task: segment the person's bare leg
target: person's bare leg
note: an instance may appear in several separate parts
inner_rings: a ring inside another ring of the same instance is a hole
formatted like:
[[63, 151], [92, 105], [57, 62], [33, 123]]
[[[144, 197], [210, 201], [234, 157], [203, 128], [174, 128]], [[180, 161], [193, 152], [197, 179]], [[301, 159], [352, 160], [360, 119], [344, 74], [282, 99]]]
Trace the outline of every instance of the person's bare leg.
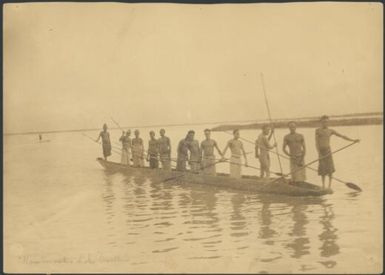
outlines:
[[266, 178], [269, 179], [270, 177], [270, 171], [268, 167], [266, 170]]
[[325, 186], [325, 175], [323, 175], [321, 176], [322, 180], [322, 187], [324, 190]]
[[332, 178], [332, 174], [330, 174], [328, 175], [329, 179], [329, 184], [328, 188], [330, 189], [331, 188]]

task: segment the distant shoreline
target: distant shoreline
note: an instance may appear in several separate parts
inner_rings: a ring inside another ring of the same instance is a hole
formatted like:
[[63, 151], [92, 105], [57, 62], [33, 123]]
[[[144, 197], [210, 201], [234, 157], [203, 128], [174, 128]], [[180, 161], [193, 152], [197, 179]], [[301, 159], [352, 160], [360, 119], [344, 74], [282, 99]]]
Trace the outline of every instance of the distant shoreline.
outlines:
[[[383, 123], [383, 112], [367, 112], [365, 113], [358, 113], [339, 115], [330, 115], [330, 126], [347, 126], [370, 125], [378, 125]], [[287, 128], [287, 122], [293, 120], [297, 122], [297, 126], [305, 128], [312, 127], [317, 127], [319, 124], [318, 117], [304, 117], [300, 118], [282, 118], [274, 120], [274, 128]], [[227, 123], [255, 122], [250, 124], [225, 124], [214, 127], [211, 131], [224, 131], [236, 129], [259, 129], [264, 124], [269, 122], [266, 120], [257, 121], [255, 120], [243, 121], [228, 121]], [[101, 131], [101, 128], [91, 128], [87, 129], [54, 130], [46, 131], [34, 131], [10, 133], [3, 133], [3, 136], [26, 135], [51, 134], [58, 133], [82, 132], [97, 131]], [[210, 125], [217, 124], [226, 122], [208, 122], [204, 123], [186, 123], [184, 124], [180, 123], [176, 124], [158, 125], [130, 126], [123, 126], [122, 129], [147, 128], [161, 128], [172, 127], [187, 126]], [[121, 128], [115, 127], [109, 127], [110, 130], [118, 130]]]
[[[345, 118], [339, 119], [330, 117], [329, 124], [331, 126], [351, 126], [374, 125], [379, 125], [383, 124], [383, 117], [376, 116], [378, 117], [371, 117], [349, 118]], [[320, 126], [319, 118], [315, 119], [295, 119], [275, 120], [272, 124], [274, 128], [288, 128], [288, 122], [292, 120], [296, 122], [298, 128], [315, 128]], [[225, 131], [237, 129], [261, 129], [262, 126], [269, 122], [265, 121], [251, 124], [243, 125], [222, 125], [215, 127], [210, 130], [214, 131]]]

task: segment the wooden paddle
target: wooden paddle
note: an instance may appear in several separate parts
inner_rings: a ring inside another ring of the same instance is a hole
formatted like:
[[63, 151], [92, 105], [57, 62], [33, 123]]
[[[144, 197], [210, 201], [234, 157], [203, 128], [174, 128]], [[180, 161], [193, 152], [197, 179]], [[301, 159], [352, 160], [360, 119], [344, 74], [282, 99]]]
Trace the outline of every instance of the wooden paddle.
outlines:
[[[247, 167], [249, 167], [257, 170], [261, 170], [261, 168], [249, 165], [241, 164], [239, 165]], [[272, 173], [280, 177], [285, 177], [287, 176], [282, 173], [269, 171], [271, 172], [269, 173]], [[232, 164], [237, 164], [239, 163], [235, 163], [228, 160], [230, 159], [224, 159], [225, 162]]]
[[[338, 182], [343, 183], [349, 188], [358, 191], [362, 191], [362, 189], [357, 185], [351, 182], [347, 182], [338, 178], [334, 177], [331, 178], [337, 181]], [[287, 160], [290, 160], [290, 157], [277, 153], [271, 150], [268, 150], [271, 152], [275, 154], [278, 154], [283, 158]], [[306, 166], [308, 167], [303, 167], [313, 171], [318, 172], [318, 170], [310, 166]], [[254, 144], [254, 142], [244, 138], [241, 137], [239, 138], [251, 144]], [[222, 131], [225, 133], [229, 135], [231, 135], [232, 134], [226, 131]], [[301, 168], [302, 170], [302, 167]]]
[[[120, 148], [117, 148], [111, 145], [111, 150], [118, 154], [121, 154], [121, 152], [117, 150], [120, 150]], [[91, 137], [83, 133], [81, 133], [82, 135], [88, 138], [94, 142], [100, 144], [102, 143], [100, 142], [98, 142]]]
[[[261, 73], [261, 79], [264, 95], [266, 106], [268, 112], [268, 116], [270, 121], [270, 124], [273, 125], [273, 123], [270, 110], [269, 103], [267, 98], [267, 94], [266, 94], [264, 82], [263, 73]], [[282, 167], [279, 154], [278, 155], [278, 150], [277, 143], [274, 131], [274, 129], [272, 129], [273, 139], [274, 137], [275, 149], [277, 154], [276, 154], [278, 161], [280, 169], [281, 175], [283, 172]]]
[[[182, 175], [174, 176], [161, 181], [161, 182], [165, 182], [177, 179], [182, 177], [188, 174], [188, 173], [192, 173], [196, 174], [193, 172], [184, 172]], [[220, 160], [216, 162], [206, 166], [200, 168], [199, 171], [202, 170], [203, 170], [212, 166], [216, 165], [217, 163], [224, 162], [224, 160]]]
[[123, 133], [124, 131], [119, 124], [119, 123], [114, 120], [112, 116], [111, 119], [118, 127]]
[[[303, 169], [316, 162], [329, 156], [345, 149], [351, 146], [356, 143], [358, 143], [358, 141], [355, 141], [351, 143], [338, 149], [323, 156], [306, 164], [299, 168], [294, 170], [289, 173], [284, 175], [285, 176], [291, 175], [292, 174]], [[359, 186], [355, 184], [350, 182], [345, 182], [340, 180], [336, 180], [338, 181], [345, 184], [348, 187], [357, 191], [360, 191], [361, 193], [362, 189]]]

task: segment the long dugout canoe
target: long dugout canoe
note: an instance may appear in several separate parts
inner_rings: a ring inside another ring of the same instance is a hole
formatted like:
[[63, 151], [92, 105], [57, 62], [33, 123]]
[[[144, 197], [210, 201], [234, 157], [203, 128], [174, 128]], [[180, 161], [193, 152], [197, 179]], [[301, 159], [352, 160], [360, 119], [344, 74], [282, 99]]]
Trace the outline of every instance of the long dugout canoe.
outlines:
[[183, 183], [184, 184], [188, 183], [206, 185], [255, 193], [266, 193], [293, 196], [321, 196], [334, 193], [331, 189], [325, 189], [313, 184], [305, 182], [291, 182], [284, 178], [270, 178], [269, 180], [255, 176], [251, 176], [245, 175], [238, 179], [229, 177], [229, 174], [219, 173], [215, 176], [205, 175], [201, 173], [193, 173], [188, 171], [184, 172], [174, 170], [168, 171], [161, 169], [152, 169], [148, 167], [134, 167], [115, 162], [107, 161], [101, 158], [97, 158], [97, 161], [107, 170], [113, 172], [119, 172], [133, 174], [139, 174], [147, 176], [156, 182], [160, 182], [172, 180], [179, 184]]

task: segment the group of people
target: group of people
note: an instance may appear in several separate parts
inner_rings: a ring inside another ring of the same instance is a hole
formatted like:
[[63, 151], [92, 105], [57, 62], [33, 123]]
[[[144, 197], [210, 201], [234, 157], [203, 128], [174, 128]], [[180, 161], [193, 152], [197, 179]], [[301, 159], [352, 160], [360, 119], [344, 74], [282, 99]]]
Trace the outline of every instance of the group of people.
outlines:
[[[171, 158], [171, 145], [170, 138], [165, 135], [166, 131], [162, 128], [159, 133], [160, 137], [157, 139], [154, 131], [150, 131], [147, 151], [145, 150], [143, 140], [140, 136], [139, 129], [134, 131], [134, 138], [131, 138], [131, 130], [123, 132], [119, 140], [122, 145], [121, 163], [127, 165], [131, 165], [135, 167], [145, 167], [144, 160], [146, 159], [149, 163], [150, 168], [159, 168], [159, 161], [162, 169], [171, 170], [171, 161], [176, 161], [176, 170], [181, 171], [186, 171], [188, 164], [191, 172], [197, 173], [201, 172], [208, 175], [216, 175], [216, 164], [220, 162], [228, 161], [230, 168], [230, 176], [234, 178], [240, 178], [242, 173], [242, 166], [248, 166], [247, 154], [242, 143], [239, 130], [235, 129], [233, 132], [233, 138], [227, 142], [225, 148], [221, 151], [216, 141], [211, 138], [211, 129], [204, 129], [205, 139], [201, 142], [195, 139], [195, 132], [192, 130], [188, 131], [187, 135], [178, 143], [176, 160]], [[322, 178], [322, 186], [325, 187], [325, 177], [329, 176], [329, 188], [331, 187], [332, 175], [335, 171], [330, 144], [330, 138], [334, 135], [349, 141], [358, 142], [358, 139], [354, 140], [340, 134], [334, 130], [328, 127], [329, 118], [323, 115], [320, 120], [321, 127], [315, 130], [316, 147], [319, 157], [319, 162], [318, 173]], [[290, 120], [288, 127], [290, 132], [284, 137], [283, 141], [282, 150], [290, 160], [291, 179], [295, 182], [301, 182], [306, 180], [306, 167], [304, 159], [306, 152], [305, 140], [303, 135], [296, 132], [296, 122]], [[272, 145], [270, 141], [274, 134], [274, 130], [268, 123], [262, 126], [262, 131], [255, 142], [255, 157], [260, 161], [260, 177], [265, 178], [270, 178], [270, 152], [278, 145], [275, 141]], [[104, 159], [111, 155], [111, 145], [110, 136], [107, 130], [107, 125], [104, 123], [103, 130], [96, 141], [102, 140], [103, 150]], [[228, 148], [231, 153], [230, 159], [224, 159]], [[215, 151], [219, 154], [220, 158], [216, 158]], [[242, 156], [244, 160], [242, 164]]]

